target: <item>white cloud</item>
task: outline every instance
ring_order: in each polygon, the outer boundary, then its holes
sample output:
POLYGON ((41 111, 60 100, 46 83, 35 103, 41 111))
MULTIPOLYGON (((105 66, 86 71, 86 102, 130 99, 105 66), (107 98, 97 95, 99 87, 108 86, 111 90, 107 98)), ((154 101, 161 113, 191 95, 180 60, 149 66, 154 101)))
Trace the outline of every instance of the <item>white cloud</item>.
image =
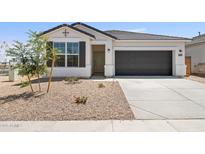
POLYGON ((145 28, 137 28, 135 29, 128 29, 125 31, 136 32, 146 32, 148 30, 145 28))

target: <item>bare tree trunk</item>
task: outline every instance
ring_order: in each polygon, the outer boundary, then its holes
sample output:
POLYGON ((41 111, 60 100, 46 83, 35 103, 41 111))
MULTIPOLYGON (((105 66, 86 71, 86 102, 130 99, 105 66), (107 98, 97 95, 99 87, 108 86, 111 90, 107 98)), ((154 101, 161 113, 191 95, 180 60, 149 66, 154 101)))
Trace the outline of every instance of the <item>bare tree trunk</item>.
POLYGON ((32 92, 34 92, 31 82, 30 76, 28 75, 27 74, 28 81, 29 79, 29 84, 32 92))
POLYGON ((40 77, 38 73, 38 82, 39 90, 41 93, 41 88, 40 81, 40 77))
POLYGON ((52 64, 49 76, 48 85, 47 90, 47 94, 49 92, 51 83, 53 70, 55 61, 55 59, 52 59, 52 64))

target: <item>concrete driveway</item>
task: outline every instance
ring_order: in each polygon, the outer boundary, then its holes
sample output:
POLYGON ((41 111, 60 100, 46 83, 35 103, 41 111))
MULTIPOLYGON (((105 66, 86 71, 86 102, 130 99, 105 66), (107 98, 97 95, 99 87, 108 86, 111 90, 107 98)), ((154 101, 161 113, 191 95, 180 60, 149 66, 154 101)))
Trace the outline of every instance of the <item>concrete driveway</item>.
POLYGON ((137 77, 133 78, 125 77, 117 78, 132 109, 135 115, 136 119, 149 119, 162 120, 167 119, 176 120, 181 119, 179 120, 188 119, 201 119, 205 118, 205 84, 194 81, 183 79, 176 78, 172 77, 137 77))

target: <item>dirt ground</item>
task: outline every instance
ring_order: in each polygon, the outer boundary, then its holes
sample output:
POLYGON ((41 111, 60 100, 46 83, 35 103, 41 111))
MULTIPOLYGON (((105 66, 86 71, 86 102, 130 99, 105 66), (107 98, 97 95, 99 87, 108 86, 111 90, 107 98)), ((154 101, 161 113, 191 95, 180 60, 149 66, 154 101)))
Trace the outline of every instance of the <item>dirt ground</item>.
MULTIPOLYGON (((29 86, 20 89, 19 82, 8 82, 8 76, 0 76, 0 121, 15 121, 17 120, 22 121, 33 120, 31 121, 42 120, 47 120, 51 121, 60 120, 107 120, 111 119, 124 120, 130 120, 135 118, 126 99, 122 91, 118 82, 99 81, 95 81, 87 79, 80 79, 76 84, 71 84, 67 82, 62 79, 56 79, 52 83, 51 90, 48 94, 45 92, 47 87, 47 82, 42 81, 41 84, 43 92, 39 93, 39 92, 32 93, 29 86), (75 98, 80 96, 88 97, 86 104, 75 104, 75 98), (105 87, 101 88, 98 87, 99 83, 103 83, 105 87)), ((38 91, 38 84, 34 80, 33 86, 35 91, 38 91)))
POLYGON ((194 80, 192 81, 197 81, 205 84, 205 76, 193 75, 190 76, 186 79, 194 80))

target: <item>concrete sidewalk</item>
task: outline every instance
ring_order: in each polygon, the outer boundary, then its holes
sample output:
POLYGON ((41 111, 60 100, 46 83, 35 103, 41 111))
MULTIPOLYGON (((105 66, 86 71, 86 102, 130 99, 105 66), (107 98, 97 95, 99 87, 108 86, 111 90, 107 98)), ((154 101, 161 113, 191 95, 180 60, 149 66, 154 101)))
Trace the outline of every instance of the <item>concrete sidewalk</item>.
POLYGON ((117 120, 95 121, 26 121, 28 122, 22 121, 1 121, 0 124, 0 132, 201 132, 205 131, 205 119, 198 119, 193 120, 143 120, 121 121, 117 120))

